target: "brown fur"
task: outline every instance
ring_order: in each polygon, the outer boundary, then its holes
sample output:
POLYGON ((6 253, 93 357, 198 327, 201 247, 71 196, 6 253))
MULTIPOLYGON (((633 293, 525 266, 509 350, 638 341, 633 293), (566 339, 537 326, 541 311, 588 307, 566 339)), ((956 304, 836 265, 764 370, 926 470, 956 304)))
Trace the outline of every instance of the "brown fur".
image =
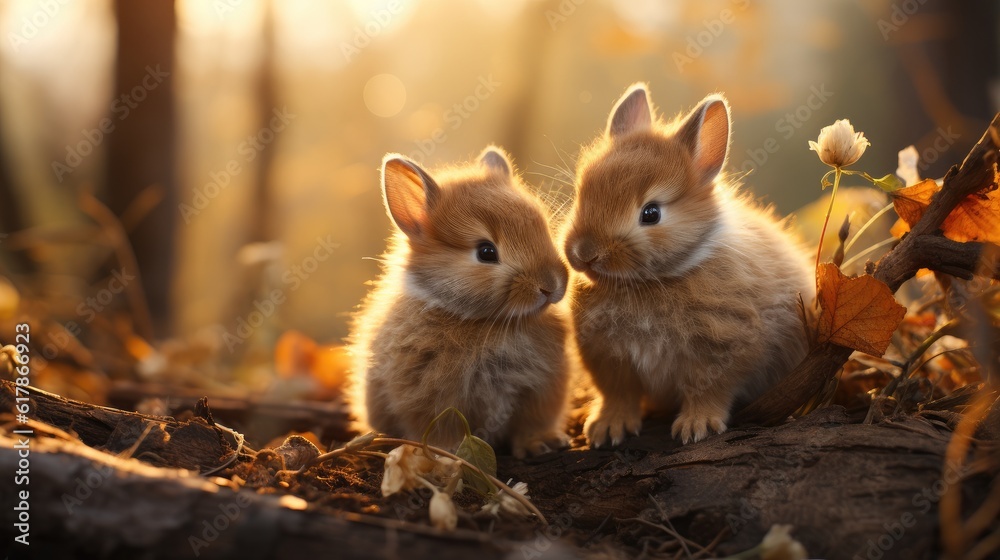
POLYGON ((606 134, 582 154, 577 171, 577 196, 565 238, 565 251, 572 266, 583 273, 573 279, 570 298, 577 341, 583 361, 602 396, 584 427, 592 444, 619 443, 627 432, 639 433, 643 407, 679 411, 672 430, 685 442, 705 438, 710 430, 725 431, 733 403, 754 398, 783 376, 806 354, 807 343, 799 310, 799 296, 809 301, 815 288, 808 258, 779 222, 717 177, 725 162, 729 137, 728 106, 722 96, 711 96, 687 116, 667 125, 654 118, 644 84, 631 87, 612 112, 606 134), (660 205, 662 219, 654 225, 640 225, 640 211, 651 201, 660 205))
MULTIPOLYGON (((383 162, 383 187, 390 216, 399 228, 383 261, 383 273, 354 318, 350 340, 353 355, 354 409, 361 423, 387 433, 419 440, 433 418, 451 405, 459 409, 469 422, 474 434, 493 444, 509 442, 516 456, 539 453, 566 443, 562 428, 566 402, 567 369, 565 313, 556 306, 566 291, 568 271, 552 242, 542 204, 522 186, 503 152, 489 147, 476 164, 435 173, 433 178, 415 164, 390 153, 383 162), (499 263, 478 262, 475 247, 484 240, 494 242, 501 258, 499 263)), ((437 432, 432 441, 452 447, 459 441, 455 423, 437 432)))

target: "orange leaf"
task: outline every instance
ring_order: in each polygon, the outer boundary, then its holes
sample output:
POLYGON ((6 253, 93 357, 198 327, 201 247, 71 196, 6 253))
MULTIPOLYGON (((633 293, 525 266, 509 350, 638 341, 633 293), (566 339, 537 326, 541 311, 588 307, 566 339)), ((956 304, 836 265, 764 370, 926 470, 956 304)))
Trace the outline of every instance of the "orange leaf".
POLYGON ((328 389, 338 389, 343 386, 350 369, 350 356, 346 348, 342 346, 332 345, 319 348, 315 355, 315 359, 312 369, 312 375, 322 386, 328 389))
POLYGON ((895 211, 910 228, 917 223, 930 203, 932 197, 940 188, 933 179, 927 179, 919 183, 894 191, 891 194, 895 211))
POLYGON ((308 373, 314 362, 318 346, 311 338, 298 331, 290 330, 283 333, 276 343, 274 353, 275 368, 278 375, 283 378, 289 378, 308 373))
MULTIPOLYGON (((941 226, 945 236, 958 242, 977 241, 1000 243, 1000 190, 995 182, 986 188, 965 198, 949 215, 941 226)), ((928 207, 933 196, 941 188, 933 179, 927 179, 918 184, 895 191, 891 193, 895 210, 902 220, 910 227, 916 224, 928 207)), ((906 230, 898 223, 891 232, 898 237, 906 230)))
POLYGON ((964 242, 969 241, 977 241, 995 243, 1000 243, 1000 190, 995 187, 991 190, 971 195, 955 208, 945 221, 943 227, 945 236, 956 241, 964 242))
POLYGON ((147 342, 142 338, 136 335, 129 335, 125 341, 125 347, 129 354, 133 356, 135 359, 140 361, 149 357, 155 353, 155 349, 147 342))
POLYGON ((897 239, 901 239, 906 232, 907 234, 910 230, 910 226, 901 218, 899 218, 890 229, 890 234, 897 239))
POLYGON ((897 303, 889 287, 869 275, 851 278, 845 275, 833 263, 823 263, 817 272, 818 284, 818 298, 822 309, 818 326, 820 342, 830 342, 877 356, 883 355, 894 332, 905 314, 905 308, 897 303))

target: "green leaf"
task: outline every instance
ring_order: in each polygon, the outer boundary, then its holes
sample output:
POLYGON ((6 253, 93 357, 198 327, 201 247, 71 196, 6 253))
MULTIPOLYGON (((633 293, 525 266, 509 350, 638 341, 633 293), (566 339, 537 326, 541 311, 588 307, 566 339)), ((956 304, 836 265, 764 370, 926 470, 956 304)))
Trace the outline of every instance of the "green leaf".
MULTIPOLYGON (((487 442, 473 435, 467 435, 456 451, 456 455, 471 464, 479 468, 482 472, 495 477, 497 470, 497 462, 494 450, 487 442)), ((497 492, 497 488, 489 478, 463 464, 463 482, 479 494, 487 496, 497 492)))
POLYGON ((379 436, 379 432, 375 431, 372 431, 365 434, 355 437, 344 446, 347 449, 355 450, 364 448, 371 444, 374 439, 379 436))
POLYGON ((422 435, 421 442, 423 446, 427 446, 427 440, 439 421, 448 414, 456 415, 462 422, 466 436, 467 437, 471 436, 471 430, 468 422, 464 415, 456 407, 449 407, 437 415, 429 424, 422 435))
POLYGON ((876 186, 886 192, 893 192, 906 186, 895 174, 888 174, 880 178, 873 178, 867 175, 864 176, 876 186))

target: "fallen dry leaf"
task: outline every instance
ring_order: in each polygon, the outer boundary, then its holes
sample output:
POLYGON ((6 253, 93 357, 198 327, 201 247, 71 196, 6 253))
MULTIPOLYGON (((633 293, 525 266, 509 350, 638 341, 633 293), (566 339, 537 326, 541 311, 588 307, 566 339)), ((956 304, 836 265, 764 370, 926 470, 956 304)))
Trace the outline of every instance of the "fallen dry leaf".
POLYGON ((285 379, 306 373, 310 370, 313 364, 318 346, 311 338, 296 330, 288 330, 281 335, 276 343, 274 351, 275 370, 280 377, 285 379))
POLYGON ((830 342, 880 357, 885 353, 892 335, 905 314, 905 308, 897 303, 889 287, 869 275, 851 278, 846 276, 833 263, 823 263, 817 272, 818 284, 818 298, 822 309, 818 326, 819 342, 830 342))
MULTIPOLYGON (((965 198, 947 217, 942 226, 943 234, 950 239, 961 242, 978 241, 1000 243, 1000 191, 995 180, 989 187, 965 198)), ((900 237, 919 221, 929 205, 932 197, 941 187, 932 179, 927 179, 915 185, 898 190, 891 193, 895 210, 901 219, 891 230, 893 235, 900 237)))
POLYGON ((297 377, 311 377, 325 389, 338 392, 344 384, 350 365, 350 357, 346 348, 339 345, 321 346, 303 333, 293 330, 289 330, 282 334, 275 346, 274 355, 275 369, 279 377, 286 379, 297 377))

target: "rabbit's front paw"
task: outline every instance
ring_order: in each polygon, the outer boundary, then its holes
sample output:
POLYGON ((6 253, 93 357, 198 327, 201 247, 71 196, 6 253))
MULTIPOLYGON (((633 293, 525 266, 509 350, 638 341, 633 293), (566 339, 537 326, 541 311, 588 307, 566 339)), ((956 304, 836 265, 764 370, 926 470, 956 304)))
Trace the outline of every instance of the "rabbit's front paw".
POLYGON ((521 459, 527 456, 534 456, 569 447, 569 439, 564 433, 552 431, 548 433, 536 434, 523 439, 516 438, 512 444, 512 452, 515 457, 521 459))
POLYGON ((596 416, 592 415, 587 421, 584 430, 590 443, 594 447, 602 447, 610 440, 611 446, 616 446, 623 442, 627 433, 638 435, 640 431, 642 422, 641 413, 638 409, 632 410, 622 407, 612 407, 603 406, 596 416))
POLYGON ((721 433, 727 430, 726 422, 729 416, 726 412, 712 411, 701 409, 683 408, 672 425, 671 433, 674 438, 680 437, 682 443, 697 442, 707 437, 711 430, 717 433, 721 433))

